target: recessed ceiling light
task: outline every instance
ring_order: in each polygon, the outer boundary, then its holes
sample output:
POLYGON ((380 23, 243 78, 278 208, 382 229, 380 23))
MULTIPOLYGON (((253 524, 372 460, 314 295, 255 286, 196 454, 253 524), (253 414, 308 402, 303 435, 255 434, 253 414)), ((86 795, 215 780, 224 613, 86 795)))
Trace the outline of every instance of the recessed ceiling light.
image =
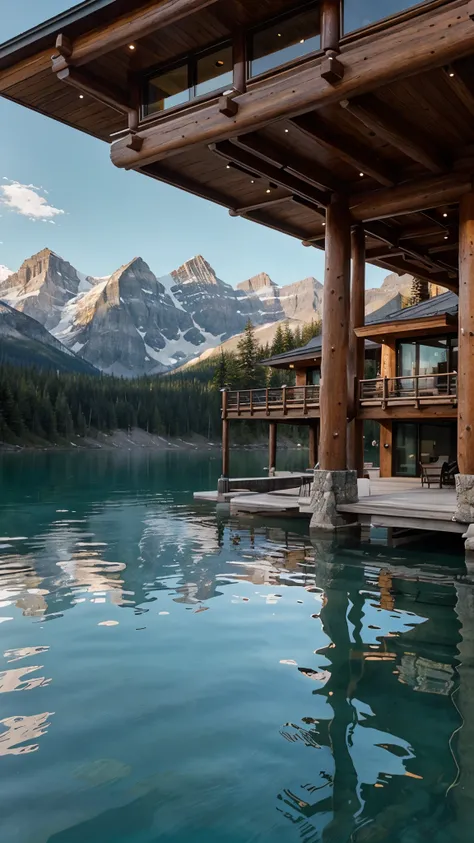
POLYGON ((359 173, 360 177, 364 177, 364 173, 362 172, 359 173))
POLYGON ((226 169, 230 169, 230 165, 228 165, 230 164, 226 165, 226 169))
POLYGON ((278 33, 278 37, 282 37, 281 33, 278 33))
POLYGON ((216 67, 220 67, 224 66, 224 61, 222 60, 217 60, 215 64, 216 67))
POLYGON ((129 50, 134 51, 136 48, 134 44, 129 44, 128 46, 129 50))
POLYGON ((266 191, 267 194, 270 194, 271 193, 271 189, 269 187, 266 191))
POLYGON ((449 239, 447 234, 446 236, 445 234, 444 238, 445 240, 449 239))
POLYGON ((448 217, 448 215, 445 211, 445 213, 443 213, 443 217, 446 218, 448 217))
POLYGON ((449 72, 449 76, 452 77, 454 77, 455 73, 454 75, 454 72, 450 71, 452 72, 449 72))
POLYGON ((84 95, 83 94, 79 94, 79 98, 82 99, 84 98, 84 95))
POLYGON ((305 40, 306 39, 301 39, 300 42, 300 44, 303 44, 305 40))
POLYGON ((325 221, 324 223, 323 221, 322 226, 325 227, 326 225, 325 221))
POLYGON ((253 178, 251 181, 251 184, 255 184, 255 180, 253 178))
POLYGON ((287 127, 285 130, 285 133, 289 133, 289 129, 287 127))

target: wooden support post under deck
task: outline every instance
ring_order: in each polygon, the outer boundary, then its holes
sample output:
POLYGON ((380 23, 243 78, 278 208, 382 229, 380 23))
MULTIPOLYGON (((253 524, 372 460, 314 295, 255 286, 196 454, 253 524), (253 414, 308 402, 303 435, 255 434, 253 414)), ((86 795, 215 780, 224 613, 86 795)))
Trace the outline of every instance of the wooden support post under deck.
POLYGON ((460 474, 474 475, 474 189, 461 197, 459 209, 459 351, 458 374, 458 461, 460 474))
POLYGON ((321 47, 324 52, 331 51, 338 53, 340 52, 339 44, 341 32, 341 26, 340 15, 341 5, 340 0, 322 0, 321 5, 321 47))
POLYGON ((380 421, 380 478, 386 478, 392 476, 393 449, 392 445, 393 439, 393 433, 392 429, 393 425, 392 420, 380 421))
POLYGON ((269 476, 273 476, 275 472, 276 466, 277 438, 277 426, 276 422, 269 422, 269 461, 268 468, 269 476))
POLYGON ((363 338, 358 338, 355 333, 355 329, 364 325, 365 321, 365 233, 362 225, 353 229, 351 237, 352 272, 351 285, 350 320, 348 373, 349 407, 348 444, 348 468, 357 471, 359 477, 363 477, 364 465, 364 456, 363 421, 357 418, 358 404, 358 383, 364 378, 365 342, 363 338))
POLYGON ((223 389, 222 392, 222 478, 229 478, 229 425, 230 423, 227 417, 228 395, 227 389, 223 389))
POLYGON ((326 470, 345 470, 347 466, 347 360, 348 356, 350 288, 350 219, 346 202, 341 198, 334 196, 327 210, 326 223, 325 272, 323 312, 323 325, 320 408, 321 412, 320 457, 320 468, 326 470))
POLYGON ((245 30, 240 30, 234 35, 233 44, 233 86, 236 91, 243 93, 246 91, 246 35, 245 30))
POLYGON ((319 435, 318 426, 318 422, 312 422, 309 426, 309 468, 314 469, 318 462, 318 441, 319 435))

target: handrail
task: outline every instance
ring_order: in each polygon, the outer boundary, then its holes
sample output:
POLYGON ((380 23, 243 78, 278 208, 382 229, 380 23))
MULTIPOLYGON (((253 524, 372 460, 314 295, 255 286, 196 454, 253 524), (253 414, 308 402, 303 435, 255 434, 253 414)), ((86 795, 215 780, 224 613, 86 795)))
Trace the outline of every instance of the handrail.
POLYGON ((457 397, 457 372, 450 372, 446 373, 436 373, 417 375, 400 375, 392 377, 380 377, 369 379, 363 379, 359 381, 359 401, 378 401, 383 404, 391 400, 412 398, 418 402, 423 399, 450 397, 457 397))
POLYGON ((273 409, 280 408, 284 412, 289 409, 301 406, 304 414, 309 408, 319 406, 320 387, 315 385, 304 386, 232 390, 226 391, 226 409, 239 412, 245 411, 254 412, 262 409, 267 413, 273 409))

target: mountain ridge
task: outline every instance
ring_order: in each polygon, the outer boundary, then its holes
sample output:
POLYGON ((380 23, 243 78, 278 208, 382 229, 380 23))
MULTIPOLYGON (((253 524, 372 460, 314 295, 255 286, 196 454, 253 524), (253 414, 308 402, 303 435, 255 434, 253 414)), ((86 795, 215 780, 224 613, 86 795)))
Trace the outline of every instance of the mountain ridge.
MULTIPOLYGON (((106 373, 129 377, 145 374, 158 374, 197 359, 239 336, 250 319, 263 337, 271 336, 279 322, 289 320, 293 327, 321 318, 324 286, 313 275, 288 285, 278 286, 266 272, 260 272, 233 287, 219 277, 209 262, 201 255, 195 256, 164 276, 158 277, 140 256, 136 256, 108 276, 99 277, 84 274, 50 249, 46 248, 24 261, 17 272, 4 271, 0 276, 0 300, 36 320, 70 351, 106 373)), ((367 312, 375 309, 399 292, 405 292, 411 285, 411 276, 388 276, 380 288, 368 289, 366 296, 367 312)))

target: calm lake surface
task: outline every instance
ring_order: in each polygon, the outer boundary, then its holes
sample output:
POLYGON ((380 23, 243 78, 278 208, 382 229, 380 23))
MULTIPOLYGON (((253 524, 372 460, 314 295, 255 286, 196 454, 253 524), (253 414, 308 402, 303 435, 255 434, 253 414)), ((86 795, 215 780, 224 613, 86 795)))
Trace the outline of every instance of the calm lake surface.
MULTIPOLYGON (((464 557, 426 551, 423 542, 414 550, 309 539, 306 521, 235 521, 209 505, 193 503, 192 491, 215 488, 220 466, 218 453, 80 453, 3 454, 0 461, 0 834, 1 843, 298 843, 410 843, 471 841, 474 816, 473 612, 470 588, 455 579, 463 571, 464 557)), ((234 475, 262 470, 265 453, 232 454, 234 475)), ((304 455, 282 456, 300 468, 304 455)))

